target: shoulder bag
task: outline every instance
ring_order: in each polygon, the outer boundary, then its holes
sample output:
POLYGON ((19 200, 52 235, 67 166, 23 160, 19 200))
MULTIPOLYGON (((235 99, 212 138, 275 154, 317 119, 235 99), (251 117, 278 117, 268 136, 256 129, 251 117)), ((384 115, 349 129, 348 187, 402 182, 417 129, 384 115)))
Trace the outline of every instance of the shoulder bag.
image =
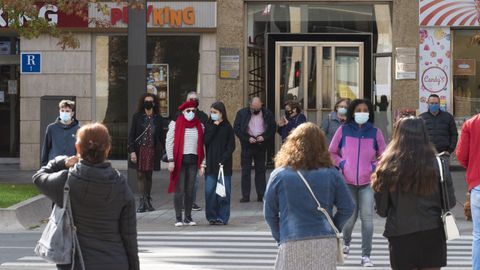
POLYGON ((224 198, 226 197, 226 193, 225 182, 223 166, 221 163, 220 166, 218 177, 218 180, 216 186, 216 194, 221 197, 224 198))
POLYGON ((437 156, 436 158, 438 163, 440 175, 440 183, 441 189, 440 189, 442 201, 443 201, 442 208, 442 216, 441 216, 445 232, 446 240, 450 240, 459 239, 460 235, 458 227, 456 223, 454 215, 448 210, 450 209, 448 199, 448 189, 445 181, 444 174, 444 167, 443 162, 441 158, 437 156))
POLYGON ((77 235, 72 213, 69 193, 70 189, 69 185, 70 171, 64 187, 63 196, 63 208, 62 208, 55 204, 48 222, 34 250, 36 255, 49 262, 57 264, 71 264, 72 270, 75 268, 75 257, 78 253, 81 269, 85 270, 84 262, 77 235))
POLYGON ((297 173, 302 180, 316 202, 317 204, 317 210, 323 213, 336 235, 337 243, 337 253, 336 260, 338 264, 344 264, 345 260, 343 253, 343 235, 337 228, 334 224, 334 223, 327 211, 323 208, 322 208, 320 203, 313 192, 313 191, 303 175, 300 171, 297 171, 297 173))

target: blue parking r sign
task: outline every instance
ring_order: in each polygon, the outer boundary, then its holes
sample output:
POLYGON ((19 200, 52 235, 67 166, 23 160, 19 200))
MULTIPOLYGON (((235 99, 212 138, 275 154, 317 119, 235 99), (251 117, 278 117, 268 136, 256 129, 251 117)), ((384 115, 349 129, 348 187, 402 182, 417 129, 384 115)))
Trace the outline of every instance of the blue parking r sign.
POLYGON ((41 73, 41 65, 42 57, 41 53, 37 52, 22 52, 21 55, 21 73, 26 74, 36 74, 41 73))

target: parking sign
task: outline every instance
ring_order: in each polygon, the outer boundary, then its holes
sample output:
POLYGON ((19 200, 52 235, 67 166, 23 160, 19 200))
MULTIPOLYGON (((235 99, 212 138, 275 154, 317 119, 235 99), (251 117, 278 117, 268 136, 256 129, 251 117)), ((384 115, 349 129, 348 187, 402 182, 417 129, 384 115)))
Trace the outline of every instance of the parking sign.
POLYGON ((42 56, 40 52, 21 52, 21 73, 24 74, 37 74, 41 73, 41 66, 42 56))

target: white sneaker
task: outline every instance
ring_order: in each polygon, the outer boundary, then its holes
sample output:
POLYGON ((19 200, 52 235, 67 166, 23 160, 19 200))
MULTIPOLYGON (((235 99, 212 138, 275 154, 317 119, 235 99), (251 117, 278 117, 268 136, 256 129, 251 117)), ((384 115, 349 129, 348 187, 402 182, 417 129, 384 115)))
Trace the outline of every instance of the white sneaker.
POLYGON ((363 256, 361 260, 361 265, 364 267, 373 267, 374 265, 373 263, 368 256, 363 256))
POLYGON ((184 225, 183 222, 179 221, 178 220, 175 224, 175 227, 182 227, 184 225))
POLYGON ((344 245, 343 249, 343 253, 344 255, 348 255, 350 250, 350 247, 348 245, 344 245))
POLYGON ((190 219, 186 219, 183 221, 183 225, 190 226, 196 226, 197 224, 197 223, 190 219))

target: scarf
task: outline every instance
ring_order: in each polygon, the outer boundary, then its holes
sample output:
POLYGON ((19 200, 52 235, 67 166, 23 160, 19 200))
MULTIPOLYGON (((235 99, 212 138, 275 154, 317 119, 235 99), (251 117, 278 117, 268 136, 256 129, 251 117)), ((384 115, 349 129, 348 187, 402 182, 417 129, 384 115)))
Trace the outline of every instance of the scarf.
POLYGON ((204 158, 203 135, 203 131, 201 123, 196 115, 192 121, 187 121, 182 113, 177 119, 175 125, 173 156, 175 166, 174 170, 170 174, 170 182, 168 190, 169 194, 170 193, 174 192, 179 179, 180 174, 182 165, 183 154, 185 139, 185 128, 197 128, 198 135, 197 152, 198 159, 197 164, 199 169, 204 158))

